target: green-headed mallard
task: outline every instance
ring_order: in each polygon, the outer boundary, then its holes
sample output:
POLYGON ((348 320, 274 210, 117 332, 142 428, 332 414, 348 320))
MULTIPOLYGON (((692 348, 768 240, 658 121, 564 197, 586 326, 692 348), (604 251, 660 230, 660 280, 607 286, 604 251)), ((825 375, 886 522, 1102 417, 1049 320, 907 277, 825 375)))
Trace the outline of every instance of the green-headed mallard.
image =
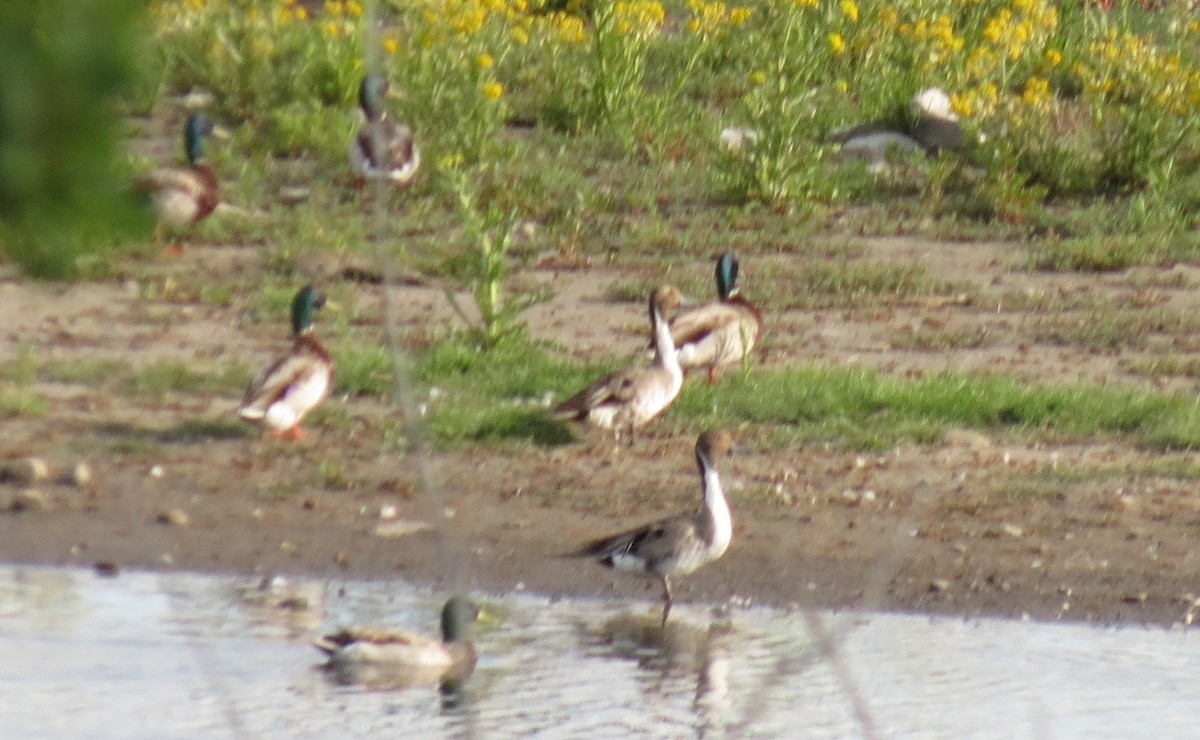
POLYGON ((556 407, 555 413, 570 419, 584 421, 594 426, 612 430, 619 436, 622 431, 628 431, 631 441, 633 430, 651 420, 673 402, 681 389, 683 376, 665 317, 666 312, 681 304, 681 294, 673 286, 663 285, 651 294, 649 302, 650 321, 655 338, 655 354, 651 365, 630 368, 606 376, 556 407))
POLYGON ((455 596, 447 600, 441 612, 441 640, 408 632, 361 628, 348 628, 325 636, 315 641, 313 645, 327 656, 326 667, 339 670, 358 668, 380 667, 396 671, 392 678, 406 685, 451 680, 461 680, 470 674, 476 662, 476 651, 467 637, 467 627, 479 617, 479 609, 466 598, 455 596))
POLYGON ((730 453, 733 441, 727 432, 712 430, 700 435, 694 448, 702 482, 703 507, 699 512, 674 516, 619 534, 592 541, 573 554, 578 556, 598 558, 601 563, 616 570, 650 574, 662 579, 664 606, 661 623, 666 624, 672 603, 671 576, 686 575, 722 556, 730 543, 732 534, 732 518, 714 461, 717 456, 730 453))
POLYGON ((303 417, 320 403, 329 393, 332 381, 332 359, 313 334, 312 323, 314 312, 325 303, 312 285, 307 285, 298 292, 291 305, 291 316, 294 339, 291 351, 259 373, 250 384, 238 412, 243 419, 261 424, 277 438, 295 440, 305 438, 301 425, 303 417))
POLYGON ((157 220, 156 239, 161 241, 163 227, 178 228, 199 222, 211 214, 219 204, 219 192, 217 179, 210 165, 203 159, 204 138, 215 131, 210 119, 202 113, 194 113, 187 118, 184 128, 184 148, 188 163, 188 168, 171 167, 155 169, 139 178, 138 187, 151 197, 157 220))
POLYGON ((763 320, 761 312, 741 296, 736 283, 739 265, 732 253, 726 252, 717 259, 715 273, 719 301, 682 310, 670 322, 672 339, 678 350, 679 363, 684 370, 707 368, 709 383, 716 382, 717 368, 739 362, 752 350, 763 329, 763 320))
POLYGON ((399 187, 406 187, 414 181, 420 165, 420 153, 412 131, 408 126, 394 122, 383 105, 388 89, 388 81, 378 73, 365 76, 360 86, 359 101, 365 120, 348 148, 352 169, 360 182, 383 179, 399 187))

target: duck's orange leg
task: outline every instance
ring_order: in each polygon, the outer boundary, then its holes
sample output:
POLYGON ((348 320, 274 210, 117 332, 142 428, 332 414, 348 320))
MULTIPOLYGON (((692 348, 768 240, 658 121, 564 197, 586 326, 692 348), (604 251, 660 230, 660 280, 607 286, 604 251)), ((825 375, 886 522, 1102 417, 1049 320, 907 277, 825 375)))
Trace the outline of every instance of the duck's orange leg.
POLYGON ((306 441, 310 438, 307 434, 298 423, 296 425, 284 430, 271 432, 274 439, 285 441, 306 441))

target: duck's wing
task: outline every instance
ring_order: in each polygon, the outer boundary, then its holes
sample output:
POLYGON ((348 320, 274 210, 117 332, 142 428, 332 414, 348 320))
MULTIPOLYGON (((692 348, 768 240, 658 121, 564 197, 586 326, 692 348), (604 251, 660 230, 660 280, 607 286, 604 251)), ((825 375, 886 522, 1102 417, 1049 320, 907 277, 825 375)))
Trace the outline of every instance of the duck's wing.
POLYGON ((646 376, 646 368, 630 368, 605 376, 555 408, 555 413, 576 416, 584 416, 590 410, 604 405, 623 404, 632 401, 637 395, 639 387, 645 382, 641 379, 646 376))
POLYGON ((704 305, 681 312, 674 317, 669 324, 673 341, 677 347, 687 344, 699 342, 711 334, 737 323, 743 319, 742 312, 735 306, 721 302, 704 305))
POLYGON ((577 556, 599 558, 603 563, 619 569, 645 569, 675 554, 682 543, 697 538, 699 534, 695 516, 673 516, 625 532, 591 541, 573 554, 577 556))
POLYGON ((247 388, 239 412, 244 417, 251 419, 262 418, 270 406, 286 394, 289 388, 318 372, 324 372, 326 368, 321 359, 307 352, 294 350, 259 372, 247 388))
POLYGON ((171 190, 198 197, 206 191, 206 184, 203 180, 193 169, 166 168, 157 168, 143 174, 136 179, 136 183, 139 189, 152 195, 167 190, 171 190))
POLYGON ((357 627, 349 627, 324 636, 314 641, 314 646, 329 656, 355 644, 368 644, 381 647, 387 645, 420 648, 436 645, 441 646, 441 642, 433 638, 409 632, 357 627))

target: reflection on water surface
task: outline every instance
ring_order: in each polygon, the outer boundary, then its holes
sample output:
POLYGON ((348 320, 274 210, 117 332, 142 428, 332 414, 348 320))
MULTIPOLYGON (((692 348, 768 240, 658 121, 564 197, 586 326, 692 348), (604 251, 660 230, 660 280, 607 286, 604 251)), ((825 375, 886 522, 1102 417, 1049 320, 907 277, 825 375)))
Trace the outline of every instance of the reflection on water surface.
POLYGON ((818 644, 803 613, 680 605, 665 631, 658 628, 658 604, 557 600, 526 595, 486 598, 488 610, 500 614, 499 624, 475 630, 481 662, 460 698, 442 696, 434 685, 398 691, 341 685, 316 669, 321 656, 308 644, 321 630, 354 623, 435 633, 441 595, 395 583, 277 580, 260 585, 248 579, 201 575, 125 573, 111 579, 76 570, 6 567, 0 569, 0 712, 7 737, 326 737, 400 732, 409 737, 860 737, 872 726, 882 735, 900 737, 1183 737, 1193 733, 1200 702, 1194 667, 1200 664, 1200 643, 1188 632, 886 615, 819 615, 820 623, 843 637, 834 664, 815 652, 818 644))

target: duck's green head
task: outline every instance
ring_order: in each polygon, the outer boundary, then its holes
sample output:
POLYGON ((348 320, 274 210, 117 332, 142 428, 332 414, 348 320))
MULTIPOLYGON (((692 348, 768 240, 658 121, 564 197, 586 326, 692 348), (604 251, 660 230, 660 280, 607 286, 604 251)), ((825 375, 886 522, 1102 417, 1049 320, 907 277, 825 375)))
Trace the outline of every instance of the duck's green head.
POLYGON ((716 263, 715 274, 719 298, 723 301, 736 294, 738 289, 736 283, 739 268, 738 263, 732 252, 727 251, 720 256, 716 263))
POLYGON ((293 331, 298 336, 311 330, 313 318, 316 310, 325 304, 325 297, 316 291, 314 285, 310 284, 302 288, 293 299, 291 310, 293 331))
POLYGON ((454 596, 447 600, 441 614, 441 624, 443 640, 447 642, 453 642, 465 639, 469 625, 476 621, 479 616, 479 608, 464 597, 454 596))
POLYGON ((187 118, 184 129, 184 143, 185 151, 189 164, 194 165, 203 160, 203 141, 205 137, 213 133, 214 127, 212 122, 204 113, 194 113, 187 118))
POLYGON ((380 117, 384 109, 384 101, 388 91, 388 82, 384 76, 373 73, 364 77, 360 87, 359 96, 359 103, 364 113, 369 120, 374 120, 380 117))

